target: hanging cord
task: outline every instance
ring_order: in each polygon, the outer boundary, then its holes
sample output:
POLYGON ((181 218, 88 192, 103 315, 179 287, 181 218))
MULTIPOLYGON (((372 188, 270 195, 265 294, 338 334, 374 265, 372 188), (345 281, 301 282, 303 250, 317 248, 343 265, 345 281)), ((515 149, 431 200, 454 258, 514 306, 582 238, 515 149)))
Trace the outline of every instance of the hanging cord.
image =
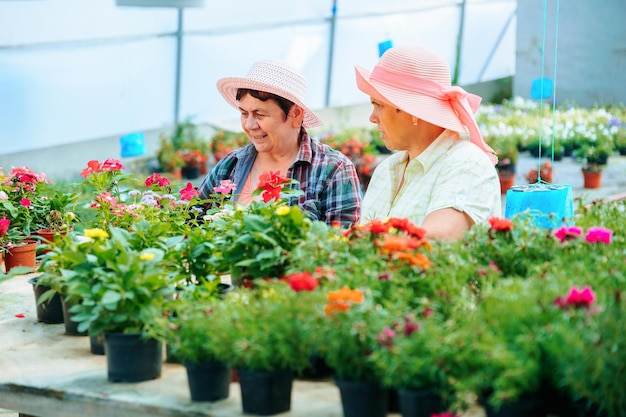
POLYGON ((555 125, 556 105, 557 101, 556 96, 557 66, 558 37, 559 27, 559 18, 560 0, 556 0, 555 25, 555 33, 554 56, 554 61, 553 84, 553 96, 552 119, 552 130, 551 143, 552 149, 551 162, 551 166, 554 167, 555 136, 555 125))
MULTIPOLYGON (((558 23, 560 4, 560 0, 556 0, 555 23, 555 35, 554 58, 554 67, 552 91, 553 100, 552 107, 552 118, 551 141, 551 167, 554 167, 555 133, 556 97, 556 74, 557 62, 558 40, 558 23)), ((547 20, 547 0, 544 0, 543 32, 542 45, 541 86, 541 92, 543 96, 544 85, 545 51, 547 20)), ((542 183, 541 174, 541 162, 543 139, 543 97, 540 102, 540 114, 539 149, 539 153, 537 171, 538 179, 537 184, 542 183)))

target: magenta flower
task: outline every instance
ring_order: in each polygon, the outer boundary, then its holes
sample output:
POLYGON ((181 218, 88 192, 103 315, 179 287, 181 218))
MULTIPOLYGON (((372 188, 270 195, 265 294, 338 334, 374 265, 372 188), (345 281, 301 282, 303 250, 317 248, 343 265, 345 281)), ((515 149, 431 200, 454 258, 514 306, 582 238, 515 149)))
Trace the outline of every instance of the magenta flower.
POLYGON ((200 194, 198 190, 194 188, 191 182, 188 182, 185 188, 180 190, 179 192, 181 197, 181 200, 185 201, 189 201, 200 194))
POLYGON ((611 239, 613 232, 612 230, 599 227, 593 227, 589 228, 585 237, 586 241, 590 243, 600 243, 609 244, 611 243, 611 239))
POLYGON ((393 340, 396 334, 396 332, 390 328, 386 326, 385 326, 381 332, 376 336, 376 338, 381 346, 388 348, 391 348, 393 345, 393 340))
POLYGON ((222 180, 219 186, 214 187, 214 192, 219 193, 226 195, 230 193, 235 191, 237 188, 236 184, 230 180, 222 180))
POLYGON ((31 205, 31 200, 27 198, 22 198, 20 201, 20 205, 24 207, 30 207, 31 205))
POLYGON ((596 297, 592 290, 590 286, 586 286, 580 290, 576 287, 572 287, 565 301, 568 305, 576 307, 583 307, 587 308, 595 301, 596 297))
POLYGON ((554 236, 562 243, 568 240, 574 240, 581 236, 582 232, 581 228, 573 226, 562 226, 554 232, 554 236))

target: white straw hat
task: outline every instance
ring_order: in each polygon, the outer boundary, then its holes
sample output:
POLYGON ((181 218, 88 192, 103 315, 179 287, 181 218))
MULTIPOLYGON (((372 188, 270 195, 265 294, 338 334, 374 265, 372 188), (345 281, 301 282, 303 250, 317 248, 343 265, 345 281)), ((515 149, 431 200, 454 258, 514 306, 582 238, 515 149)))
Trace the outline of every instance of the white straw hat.
POLYGON ((245 77, 228 77, 218 80, 217 85, 218 90, 228 103, 234 107, 239 108, 236 98, 237 90, 241 88, 261 91, 271 93, 279 96, 291 101, 304 109, 303 127, 308 128, 322 125, 321 119, 304 104, 304 100, 306 91, 306 80, 297 70, 286 62, 269 59, 265 59, 257 62, 252 66, 245 77))

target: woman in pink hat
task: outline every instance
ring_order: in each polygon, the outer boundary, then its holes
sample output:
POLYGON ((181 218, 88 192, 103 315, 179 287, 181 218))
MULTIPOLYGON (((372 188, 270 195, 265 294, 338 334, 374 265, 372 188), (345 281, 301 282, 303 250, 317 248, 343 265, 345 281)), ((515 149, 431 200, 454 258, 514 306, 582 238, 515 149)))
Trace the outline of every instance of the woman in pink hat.
POLYGON ((238 188, 232 198, 245 205, 253 201, 252 193, 257 187, 261 173, 280 171, 281 176, 297 180, 304 194, 289 201, 290 206, 296 204, 313 219, 332 224, 338 223, 347 227, 359 222, 362 199, 359 180, 353 163, 341 153, 309 137, 306 128, 322 125, 319 117, 304 104, 306 81, 296 69, 284 62, 266 59, 259 61, 252 66, 245 78, 229 77, 221 79, 217 82, 218 89, 227 102, 240 111, 242 128, 249 139, 249 143, 229 154, 218 162, 201 184, 200 193, 206 199, 223 180, 231 180, 238 188))
POLYGON ((386 147, 395 152, 377 166, 365 194, 361 215, 362 221, 391 217, 409 218, 412 222, 425 228, 430 239, 459 239, 472 225, 486 222, 492 216, 501 216, 501 198, 499 182, 495 166, 497 159, 493 151, 484 141, 474 118, 481 98, 451 84, 450 70, 446 60, 420 47, 395 47, 387 50, 371 72, 356 65, 356 79, 358 88, 370 96, 373 109, 369 121, 376 124, 386 147))

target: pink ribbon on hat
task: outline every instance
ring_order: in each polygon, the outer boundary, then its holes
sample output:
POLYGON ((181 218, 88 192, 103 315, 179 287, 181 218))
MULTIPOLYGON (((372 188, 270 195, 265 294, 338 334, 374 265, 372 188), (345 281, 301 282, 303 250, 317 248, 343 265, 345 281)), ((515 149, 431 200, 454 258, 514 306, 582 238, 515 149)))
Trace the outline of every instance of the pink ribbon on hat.
POLYGON ((486 153, 494 165, 499 161, 495 152, 484 140, 473 115, 478 109, 482 98, 474 94, 469 93, 462 88, 457 86, 452 86, 444 89, 440 84, 422 77, 396 71, 376 65, 371 74, 370 80, 375 80, 395 87, 399 87, 411 92, 427 95, 436 99, 444 101, 449 101, 459 120, 468 130, 469 134, 469 140, 486 153))

